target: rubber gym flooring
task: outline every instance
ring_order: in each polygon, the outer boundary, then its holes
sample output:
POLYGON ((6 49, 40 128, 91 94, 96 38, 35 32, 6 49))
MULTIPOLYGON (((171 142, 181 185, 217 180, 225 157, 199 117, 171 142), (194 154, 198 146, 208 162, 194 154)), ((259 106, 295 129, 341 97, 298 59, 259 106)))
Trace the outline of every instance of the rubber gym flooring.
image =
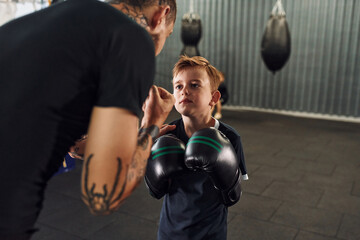
MULTIPOLYGON (((360 239, 360 124, 353 123, 293 117, 260 112, 223 110, 222 121, 234 127, 241 135, 250 179, 242 183, 243 193, 241 200, 235 205, 229 208, 228 225, 228 240, 317 240, 360 239)), ((37 226, 40 230, 33 236, 32 240, 78 240, 82 239, 101 240, 149 240, 156 239, 157 227, 162 200, 157 200, 150 197, 143 183, 138 187, 117 212, 107 216, 92 216, 80 198, 80 177, 82 161, 77 161, 73 171, 53 177, 48 186, 43 210, 37 222, 37 226)), ((171 112, 168 121, 178 118, 177 113, 171 112)))

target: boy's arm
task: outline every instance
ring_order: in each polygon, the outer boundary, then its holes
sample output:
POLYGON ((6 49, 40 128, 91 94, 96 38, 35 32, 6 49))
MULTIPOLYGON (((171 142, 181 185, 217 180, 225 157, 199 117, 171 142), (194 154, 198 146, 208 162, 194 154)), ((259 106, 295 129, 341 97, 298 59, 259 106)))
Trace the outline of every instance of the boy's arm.
POLYGON ((240 135, 239 137, 238 135, 237 142, 234 148, 239 159, 239 165, 241 172, 242 176, 242 180, 248 180, 247 168, 246 167, 244 154, 242 145, 240 135))

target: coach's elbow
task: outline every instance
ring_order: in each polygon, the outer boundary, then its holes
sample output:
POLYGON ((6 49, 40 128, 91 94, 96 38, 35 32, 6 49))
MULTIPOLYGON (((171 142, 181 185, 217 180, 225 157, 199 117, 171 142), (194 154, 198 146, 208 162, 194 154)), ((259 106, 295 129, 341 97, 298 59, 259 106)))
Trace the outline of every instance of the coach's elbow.
POLYGON ((126 197, 124 196, 120 199, 103 200, 100 196, 96 196, 92 198, 88 196, 84 195, 84 193, 82 193, 82 200, 87 206, 91 214, 95 216, 102 216, 109 215, 114 212, 118 210, 121 205, 122 205, 123 201, 126 197))
POLYGON ((111 204, 113 205, 109 206, 105 203, 97 202, 89 203, 88 199, 84 199, 83 197, 83 201, 87 206, 91 214, 95 216, 104 216, 109 215, 119 209, 119 208, 122 204, 122 201, 116 204, 111 204))

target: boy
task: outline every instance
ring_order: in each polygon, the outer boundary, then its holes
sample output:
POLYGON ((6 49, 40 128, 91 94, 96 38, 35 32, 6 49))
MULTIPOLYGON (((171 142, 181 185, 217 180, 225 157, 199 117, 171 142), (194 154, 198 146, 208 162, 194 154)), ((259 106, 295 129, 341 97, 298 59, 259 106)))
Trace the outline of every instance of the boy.
MULTIPOLYGON (((236 160, 236 172, 239 168, 239 163, 243 180, 248 180, 242 147, 239 134, 234 129, 212 117, 211 113, 213 108, 220 98, 218 87, 220 83, 219 71, 215 68, 204 58, 196 56, 191 58, 183 55, 173 68, 173 84, 176 109, 183 117, 169 124, 177 126, 170 132, 171 136, 159 138, 153 147, 153 161, 149 160, 145 180, 151 195, 159 199, 166 193, 161 211, 158 235, 158 240, 171 239, 189 239, 193 240, 200 239, 222 240, 226 239, 227 229, 227 207, 222 201, 218 190, 214 186, 216 181, 205 171, 189 171, 189 162, 186 158, 189 146, 195 141, 189 138, 204 130, 214 128, 222 132, 230 141, 235 151, 233 155, 236 160), (162 157, 167 159, 157 160, 162 157), (185 164, 184 161, 184 150, 185 152, 185 164)), ((222 178, 226 178, 225 174, 217 174, 222 178)), ((195 147, 191 150, 197 151, 199 147, 195 147)), ((231 205, 239 200, 240 192, 237 199, 231 205)), ((205 156, 207 151, 202 151, 205 156)), ((216 166, 223 164, 218 162, 216 166)))

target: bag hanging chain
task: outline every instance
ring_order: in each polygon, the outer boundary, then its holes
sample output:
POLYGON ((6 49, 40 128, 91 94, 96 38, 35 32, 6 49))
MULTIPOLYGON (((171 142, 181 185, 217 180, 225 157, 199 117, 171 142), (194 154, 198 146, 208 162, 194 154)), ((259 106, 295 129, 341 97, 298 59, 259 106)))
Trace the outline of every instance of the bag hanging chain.
POLYGON ((271 15, 274 16, 286 16, 286 14, 282 4, 281 0, 277 0, 277 1, 272 10, 271 15))
POLYGON ((193 13, 194 11, 194 1, 192 0, 190 0, 190 5, 189 9, 190 11, 188 12, 193 13))
POLYGON ((194 20, 199 20, 200 18, 200 16, 196 13, 194 11, 194 0, 190 0, 189 3, 189 12, 184 14, 183 18, 187 18, 188 19, 190 23, 194 20))

